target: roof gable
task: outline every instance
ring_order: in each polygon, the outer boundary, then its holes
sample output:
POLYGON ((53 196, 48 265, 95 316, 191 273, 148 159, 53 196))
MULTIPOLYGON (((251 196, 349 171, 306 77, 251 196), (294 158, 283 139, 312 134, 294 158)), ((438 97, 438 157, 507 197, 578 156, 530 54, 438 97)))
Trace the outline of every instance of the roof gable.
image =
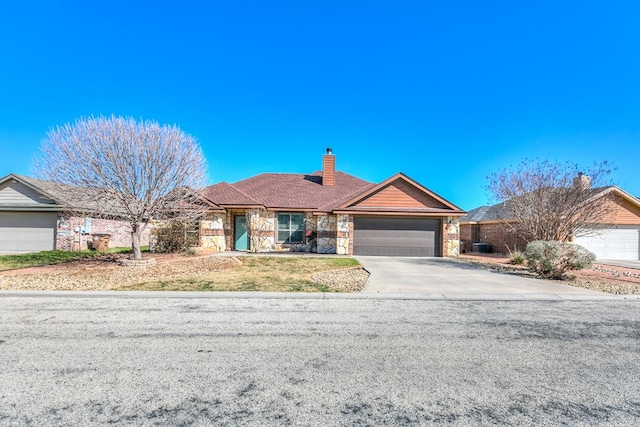
POLYGON ((34 183, 18 175, 10 174, 0 180, 0 207, 4 208, 13 207, 17 208, 24 207, 33 207, 52 208, 58 206, 57 201, 44 190, 33 184, 34 183))
POLYGON ((602 223, 603 222, 611 222, 617 224, 640 224, 640 200, 621 189, 615 186, 605 189, 599 196, 603 196, 610 193, 614 196, 606 202, 614 204, 613 211, 608 218, 597 218, 594 222, 602 223))
POLYGON ((426 212, 433 211, 448 211, 463 212, 460 208, 418 183, 402 173, 399 173, 386 180, 363 193, 357 195, 349 200, 341 206, 341 209, 372 210, 391 210, 422 211, 426 212))

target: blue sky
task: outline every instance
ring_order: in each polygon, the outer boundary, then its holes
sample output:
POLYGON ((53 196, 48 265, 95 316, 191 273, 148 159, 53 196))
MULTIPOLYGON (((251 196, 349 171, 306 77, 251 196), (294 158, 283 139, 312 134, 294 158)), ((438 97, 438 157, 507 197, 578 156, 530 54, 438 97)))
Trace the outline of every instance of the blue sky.
POLYGON ((116 114, 176 124, 199 140, 208 160, 210 182, 235 181, 263 172, 309 172, 320 168, 325 147, 333 146, 338 169, 377 183, 400 170, 467 210, 486 203, 485 176, 530 156, 573 161, 585 166, 605 159, 617 166, 612 182, 640 197, 640 3, 631 1, 432 2, 422 1, 340 1, 81 2, 61 1, 4 3, 0 9, 0 177, 12 172, 28 174, 34 154, 49 128, 87 115, 116 114))

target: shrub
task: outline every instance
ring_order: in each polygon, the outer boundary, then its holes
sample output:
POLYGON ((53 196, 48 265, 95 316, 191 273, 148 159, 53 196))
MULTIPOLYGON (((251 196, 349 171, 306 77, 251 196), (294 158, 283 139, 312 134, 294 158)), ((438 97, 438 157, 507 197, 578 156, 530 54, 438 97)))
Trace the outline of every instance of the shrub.
POLYGON ((531 270, 543 277, 557 279, 561 279, 565 277, 565 273, 569 271, 582 269, 590 266, 595 259, 595 255, 582 246, 564 242, 554 241, 534 241, 527 244, 525 252, 525 257, 531 270))
POLYGON ((524 264, 526 260, 525 255, 524 253, 518 250, 514 250, 514 251, 509 250, 509 260, 511 264, 518 265, 522 265, 524 264))
POLYGON ((186 252, 191 246, 198 246, 199 241, 198 226, 197 222, 193 222, 171 221, 156 229, 155 232, 155 240, 154 251, 161 253, 173 253, 186 252))
POLYGON ((523 252, 519 251, 514 251, 510 256, 510 261, 512 264, 519 265, 523 265, 526 261, 525 255, 523 252))
POLYGON ((195 248, 191 247, 187 248, 183 252, 185 256, 193 256, 197 255, 197 251, 195 248))

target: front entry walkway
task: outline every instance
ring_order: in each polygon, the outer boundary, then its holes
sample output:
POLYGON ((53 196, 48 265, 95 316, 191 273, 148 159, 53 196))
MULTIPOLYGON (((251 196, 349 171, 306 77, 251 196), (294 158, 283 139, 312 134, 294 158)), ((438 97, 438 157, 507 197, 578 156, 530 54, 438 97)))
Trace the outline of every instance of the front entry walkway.
POLYGON ((371 273, 371 275, 362 293, 399 294, 419 294, 436 298, 475 299, 619 299, 619 296, 571 286, 552 281, 495 272, 454 259, 442 258, 416 258, 357 256, 358 261, 371 273))

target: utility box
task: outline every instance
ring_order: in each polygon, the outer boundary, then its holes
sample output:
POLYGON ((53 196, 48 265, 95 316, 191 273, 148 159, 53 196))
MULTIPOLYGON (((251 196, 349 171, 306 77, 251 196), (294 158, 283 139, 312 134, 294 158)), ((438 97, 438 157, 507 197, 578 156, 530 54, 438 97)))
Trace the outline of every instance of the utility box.
POLYGON ((474 253, 489 253, 489 245, 486 243, 473 243, 472 247, 474 253))
POLYGON ((92 243, 93 249, 99 252, 103 253, 108 252, 109 246, 109 242, 111 235, 109 234, 93 234, 92 237, 92 243))

